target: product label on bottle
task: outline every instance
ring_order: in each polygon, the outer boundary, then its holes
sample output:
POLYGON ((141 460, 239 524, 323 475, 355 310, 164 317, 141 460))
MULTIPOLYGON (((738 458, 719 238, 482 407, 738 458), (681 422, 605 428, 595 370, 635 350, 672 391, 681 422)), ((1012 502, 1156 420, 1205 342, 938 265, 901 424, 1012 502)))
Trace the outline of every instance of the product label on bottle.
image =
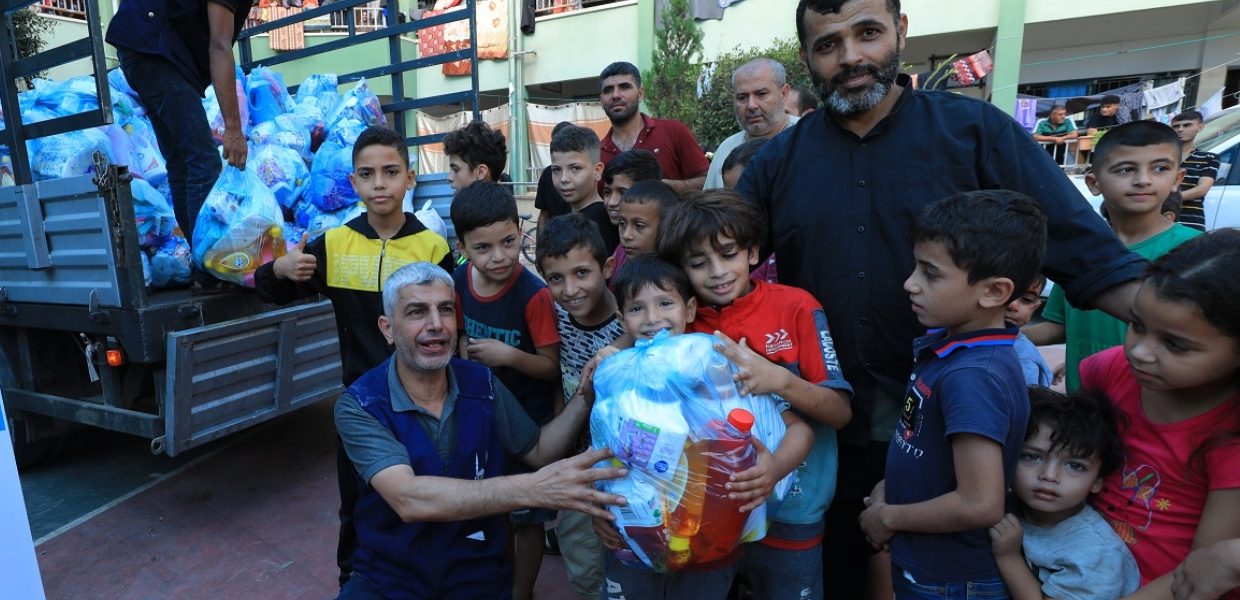
POLYGON ((685 445, 685 435, 666 431, 656 426, 632 419, 622 419, 618 437, 622 445, 622 458, 633 467, 643 469, 653 476, 668 479, 673 477, 685 445))

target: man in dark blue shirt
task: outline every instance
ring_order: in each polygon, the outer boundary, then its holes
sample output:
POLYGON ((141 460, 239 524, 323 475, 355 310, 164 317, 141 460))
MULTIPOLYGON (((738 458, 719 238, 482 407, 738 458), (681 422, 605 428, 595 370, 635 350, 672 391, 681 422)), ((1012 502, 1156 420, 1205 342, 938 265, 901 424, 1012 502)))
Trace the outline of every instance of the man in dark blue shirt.
POLYGON ((167 162, 168 178, 178 225, 190 243, 198 214, 220 171, 219 156, 201 100, 208 84, 214 87, 224 122, 223 157, 231 165, 244 169, 248 152, 239 110, 232 48, 251 8, 252 0, 123 0, 108 28, 105 40, 117 48, 121 69, 151 121, 159 147, 167 162))
POLYGON ((900 55, 908 27, 897 0, 801 0, 796 13, 801 50, 825 109, 813 113, 769 142, 749 165, 736 189, 767 210, 770 246, 778 258, 781 281, 810 291, 826 307, 845 377, 854 385, 853 422, 841 432, 837 494, 827 517, 827 536, 823 554, 826 585, 840 597, 863 597, 868 549, 857 522, 864 498, 881 477, 888 445, 898 418, 898 409, 912 364, 911 341, 924 333, 911 311, 901 283, 913 269, 910 221, 926 205, 960 191, 1003 188, 1020 191, 1038 200, 1050 223, 1044 272, 1064 288, 1075 305, 1096 307, 1116 315, 1126 313, 1143 267, 1143 260, 1127 251, 1037 143, 1016 122, 991 105, 954 94, 911 90, 907 76, 899 75, 900 55))

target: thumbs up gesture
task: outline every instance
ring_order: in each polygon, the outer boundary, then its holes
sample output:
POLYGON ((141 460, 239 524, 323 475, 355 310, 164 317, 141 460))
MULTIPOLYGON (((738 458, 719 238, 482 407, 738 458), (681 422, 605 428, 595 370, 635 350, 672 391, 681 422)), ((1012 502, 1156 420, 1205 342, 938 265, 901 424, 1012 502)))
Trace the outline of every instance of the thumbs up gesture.
POLYGON ((303 233, 300 241, 283 256, 274 261, 273 270, 278 278, 290 280, 296 282, 304 282, 310 279, 317 267, 317 259, 314 255, 303 252, 308 241, 308 233, 303 233))

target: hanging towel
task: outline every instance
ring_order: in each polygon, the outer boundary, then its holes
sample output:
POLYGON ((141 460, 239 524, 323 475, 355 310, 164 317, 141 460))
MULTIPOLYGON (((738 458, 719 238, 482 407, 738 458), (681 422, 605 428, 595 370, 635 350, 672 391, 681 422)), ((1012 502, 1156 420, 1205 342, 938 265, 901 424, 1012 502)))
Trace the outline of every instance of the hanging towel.
POLYGON ((1181 78, 1174 82, 1148 91, 1144 93, 1145 104, 1150 110, 1158 109, 1177 102, 1184 97, 1184 79, 1181 78))
POLYGON ((1014 116, 1015 120, 1019 123, 1028 131, 1033 131, 1038 119, 1037 112, 1038 101, 1035 99, 1021 98, 1017 100, 1017 104, 1014 116))

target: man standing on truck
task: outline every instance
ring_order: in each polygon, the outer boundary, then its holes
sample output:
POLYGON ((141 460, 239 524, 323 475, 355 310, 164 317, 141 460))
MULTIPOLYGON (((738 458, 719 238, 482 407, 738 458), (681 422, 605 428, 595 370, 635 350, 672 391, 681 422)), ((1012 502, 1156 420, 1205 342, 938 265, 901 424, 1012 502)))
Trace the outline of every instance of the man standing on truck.
POLYGON ((386 281, 383 292, 384 315, 378 318, 377 328, 396 349, 395 355, 354 382, 335 404, 336 425, 343 443, 363 483, 356 513, 359 547, 354 559, 355 572, 338 598, 510 598, 512 591, 512 559, 508 554, 506 513, 521 507, 576 510, 607 520, 613 517, 600 505, 624 503, 624 498, 594 489, 594 481, 625 476, 624 468, 590 468, 610 455, 607 450, 590 451, 552 463, 569 451, 588 417, 593 402, 583 392, 540 430, 486 365, 452 357, 457 344, 457 306, 452 277, 442 268, 426 262, 403 266, 386 281), (510 457, 520 458, 537 472, 503 476, 510 457))
MULTIPOLYGON (((150 118, 160 150, 165 157, 176 219, 188 242, 192 243, 192 232, 199 213, 221 170, 220 159, 201 100, 208 85, 213 85, 224 122, 223 157, 231 165, 244 170, 248 151, 236 93, 236 70, 232 48, 251 8, 252 0, 122 0, 107 30, 106 41, 116 47, 122 72, 150 118)), ((196 271, 195 288, 218 287, 218 280, 196 271)))

